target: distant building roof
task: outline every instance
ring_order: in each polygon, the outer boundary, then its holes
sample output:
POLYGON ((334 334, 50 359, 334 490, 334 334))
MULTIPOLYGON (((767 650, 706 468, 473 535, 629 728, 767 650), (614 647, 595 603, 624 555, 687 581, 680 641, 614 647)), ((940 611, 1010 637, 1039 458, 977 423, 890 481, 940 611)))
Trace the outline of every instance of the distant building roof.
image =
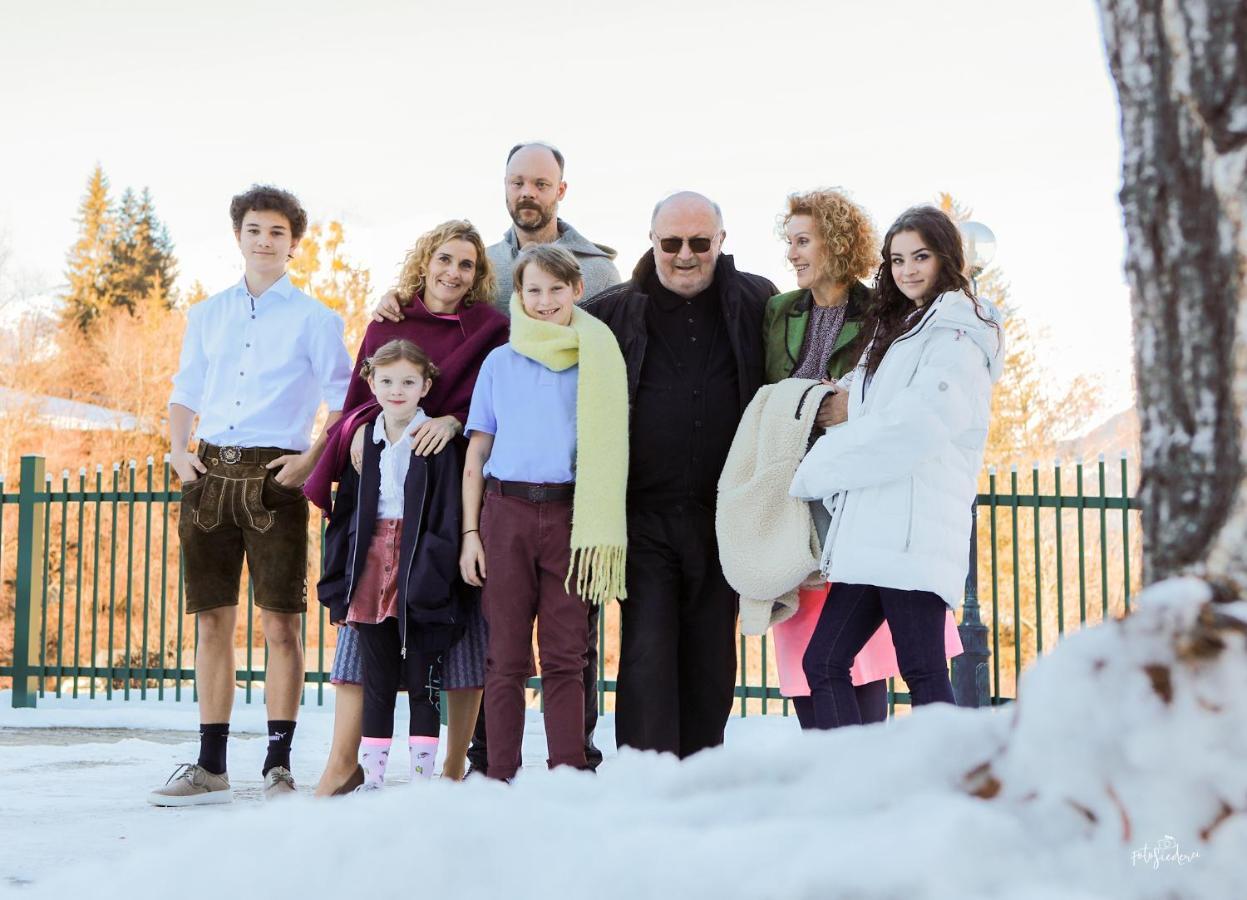
POLYGON ((7 388, 0 388, 0 419, 19 409, 29 409, 52 428, 68 430, 89 431, 108 430, 149 432, 153 430, 149 424, 143 423, 133 414, 93 404, 44 395, 38 395, 7 388))

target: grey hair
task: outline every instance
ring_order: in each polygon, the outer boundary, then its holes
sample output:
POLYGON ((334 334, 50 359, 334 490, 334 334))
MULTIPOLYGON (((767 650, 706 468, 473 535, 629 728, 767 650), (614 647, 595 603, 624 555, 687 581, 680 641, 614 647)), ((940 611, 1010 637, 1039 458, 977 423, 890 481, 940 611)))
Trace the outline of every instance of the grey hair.
POLYGON ((695 198, 709 205, 715 213, 718 229, 722 232, 724 225, 722 212, 719 205, 704 195, 693 191, 677 191, 660 200, 655 204, 651 217, 651 231, 654 226, 658 215, 662 208, 673 200, 695 198))

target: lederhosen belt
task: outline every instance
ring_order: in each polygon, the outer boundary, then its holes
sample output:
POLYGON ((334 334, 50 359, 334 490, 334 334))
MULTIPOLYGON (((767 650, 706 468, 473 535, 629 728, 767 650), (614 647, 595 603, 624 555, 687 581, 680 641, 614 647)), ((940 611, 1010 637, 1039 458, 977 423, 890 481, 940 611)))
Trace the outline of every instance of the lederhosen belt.
POLYGON ((280 456, 294 454, 295 451, 272 447, 244 447, 215 445, 205 441, 200 441, 197 451, 199 458, 210 465, 222 464, 227 465, 247 464, 252 465, 265 465, 280 456))

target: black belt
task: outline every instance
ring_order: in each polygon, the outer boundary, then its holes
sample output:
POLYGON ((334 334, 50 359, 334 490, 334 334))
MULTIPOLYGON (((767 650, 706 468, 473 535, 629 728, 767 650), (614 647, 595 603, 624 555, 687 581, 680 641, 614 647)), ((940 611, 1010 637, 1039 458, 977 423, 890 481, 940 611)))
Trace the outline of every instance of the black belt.
POLYGON ((504 496, 522 498, 536 503, 547 502, 566 502, 574 499, 574 483, 550 484, 542 484, 513 481, 503 481, 489 477, 486 481, 486 491, 504 496))
POLYGON ((219 446, 201 440, 197 452, 199 458, 212 463, 219 462, 228 465, 241 464, 264 465, 281 456, 293 453, 293 451, 272 447, 253 447, 219 446))

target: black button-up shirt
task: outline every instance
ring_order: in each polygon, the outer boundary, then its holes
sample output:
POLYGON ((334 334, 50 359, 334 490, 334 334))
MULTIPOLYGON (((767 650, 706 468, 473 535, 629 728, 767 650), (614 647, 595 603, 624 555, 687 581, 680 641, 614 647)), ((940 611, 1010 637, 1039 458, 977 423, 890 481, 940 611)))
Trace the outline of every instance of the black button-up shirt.
POLYGON ((646 310, 647 345, 632 414, 629 487, 629 504, 638 508, 682 509, 686 505, 714 508, 717 483, 740 417, 737 368, 722 311, 717 283, 689 300, 665 290, 655 276, 645 284, 649 299, 646 310))

